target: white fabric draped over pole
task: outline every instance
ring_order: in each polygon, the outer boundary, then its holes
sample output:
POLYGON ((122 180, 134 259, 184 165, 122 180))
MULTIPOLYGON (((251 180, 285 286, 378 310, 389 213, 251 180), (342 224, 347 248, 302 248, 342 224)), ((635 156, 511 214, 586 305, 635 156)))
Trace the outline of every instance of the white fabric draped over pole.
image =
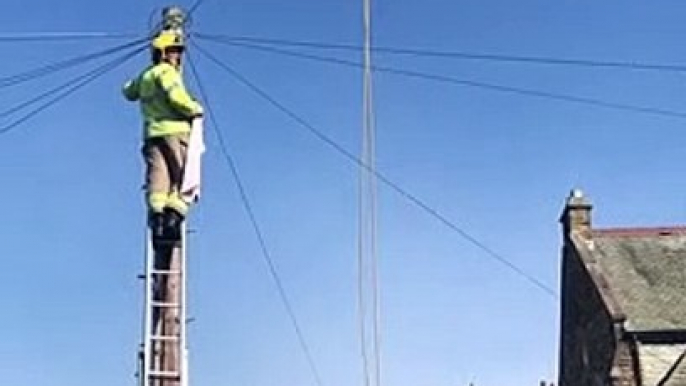
POLYGON ((202 166, 202 156, 206 149, 204 141, 204 127, 202 118, 195 118, 192 123, 192 127, 188 147, 181 189, 181 194, 184 200, 188 203, 192 203, 198 200, 201 192, 202 166))

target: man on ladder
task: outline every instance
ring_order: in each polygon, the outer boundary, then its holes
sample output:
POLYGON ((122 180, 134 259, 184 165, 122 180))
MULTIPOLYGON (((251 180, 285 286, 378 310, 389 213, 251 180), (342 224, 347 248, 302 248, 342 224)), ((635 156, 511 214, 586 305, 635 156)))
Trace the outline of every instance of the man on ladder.
POLYGON ((186 284, 185 271, 186 252, 183 222, 191 203, 197 196, 199 185, 194 188, 195 193, 189 194, 188 179, 184 180, 184 172, 195 171, 199 162, 188 162, 188 145, 192 143, 190 161, 196 161, 198 138, 202 138, 200 125, 203 107, 190 96, 186 90, 181 73, 182 56, 185 48, 183 28, 184 16, 180 9, 170 8, 163 12, 163 29, 152 41, 152 64, 137 77, 126 83, 123 89, 124 96, 131 101, 139 101, 144 123, 144 139, 143 154, 146 165, 146 193, 151 240, 146 251, 144 342, 142 346, 140 381, 143 386, 187 386, 186 306, 185 301, 186 284))
POLYGON ((144 140, 143 153, 146 164, 146 189, 149 214, 149 224, 154 242, 180 240, 181 225, 188 211, 189 204, 182 195, 181 189, 189 137, 193 120, 202 116, 203 107, 187 93, 181 73, 181 62, 184 49, 184 37, 180 31, 164 30, 152 42, 152 65, 145 70, 136 78, 126 83, 123 89, 124 95, 129 101, 139 101, 144 123, 144 140))

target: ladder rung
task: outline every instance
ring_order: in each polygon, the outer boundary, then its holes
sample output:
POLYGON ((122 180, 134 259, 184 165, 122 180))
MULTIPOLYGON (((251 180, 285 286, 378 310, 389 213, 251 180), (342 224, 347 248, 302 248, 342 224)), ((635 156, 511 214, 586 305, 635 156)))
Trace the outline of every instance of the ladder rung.
POLYGON ((167 308, 179 308, 181 307, 180 303, 172 303, 164 302, 154 301, 152 302, 151 303, 152 307, 167 308))
POLYGON ((151 339, 155 341, 179 341, 180 339, 180 337, 176 336, 168 336, 154 335, 150 337, 152 338, 151 339))
POLYGON ((175 371, 168 371, 154 370, 150 370, 148 373, 149 377, 158 378, 180 378, 180 373, 175 371))
POLYGON ((182 271, 178 270, 152 270, 152 274, 163 275, 180 275, 182 271))

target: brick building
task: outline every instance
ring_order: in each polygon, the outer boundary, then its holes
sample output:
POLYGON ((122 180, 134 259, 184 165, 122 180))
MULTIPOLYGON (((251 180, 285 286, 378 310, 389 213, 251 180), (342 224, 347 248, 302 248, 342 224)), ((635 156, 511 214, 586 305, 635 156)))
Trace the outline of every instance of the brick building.
POLYGON ((591 218, 592 205, 580 191, 573 191, 566 203, 561 219, 563 231, 559 371, 558 386, 686 386, 686 227, 593 229, 591 218))

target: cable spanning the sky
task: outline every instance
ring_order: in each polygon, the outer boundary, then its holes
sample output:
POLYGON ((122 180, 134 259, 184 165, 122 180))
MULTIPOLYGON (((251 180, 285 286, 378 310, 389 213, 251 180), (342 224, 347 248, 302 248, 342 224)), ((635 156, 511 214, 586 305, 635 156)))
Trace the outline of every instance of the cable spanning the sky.
POLYGON ((373 173, 379 181, 409 201, 432 217, 440 222, 483 252, 489 257, 527 281, 535 287, 554 299, 558 298, 556 291, 531 274, 516 265, 461 228, 454 222, 413 194, 399 185, 379 171, 371 169, 356 156, 293 111, 272 97, 266 92, 230 66, 217 58, 199 45, 194 44, 198 51, 208 59, 214 63, 277 109, 294 121, 308 132, 354 164, 373 173))
POLYGON ((13 75, 0 78, 0 88, 10 87, 22 83, 39 79, 43 77, 102 58, 109 56, 135 46, 139 46, 149 39, 143 38, 124 44, 110 47, 87 54, 81 55, 57 62, 39 67, 13 75))
POLYGON ((114 69, 120 66, 141 52, 147 49, 146 45, 134 49, 105 63, 86 73, 73 78, 35 97, 23 102, 0 113, 0 117, 8 117, 42 101, 46 101, 22 116, 4 126, 0 126, 0 135, 8 133, 19 126, 23 123, 61 101, 70 95, 114 69))
POLYGON ((206 0, 196 0, 194 4, 189 8, 188 13, 188 18, 192 18, 193 14, 198 10, 201 5, 203 5, 206 0))
POLYGON ((259 243, 261 254, 276 287, 280 299, 287 313, 296 335, 315 382, 319 386, 323 386, 323 382, 300 324, 272 257, 264 236, 254 211, 235 161, 229 150, 228 144, 219 128, 218 122, 210 106, 210 101, 203 85, 196 67, 190 56, 188 56, 188 62, 202 98, 205 101, 207 113, 219 143, 222 154, 230 170, 237 187, 241 201, 249 219, 250 223, 259 243))
POLYGON ((372 52, 372 27, 371 0, 363 0, 363 27, 364 39, 363 62, 363 93, 361 147, 361 161, 368 168, 359 168, 358 263, 358 305, 363 381, 364 386, 381 386, 381 314, 378 246, 377 239, 377 183, 375 174, 376 166, 376 138, 373 91, 372 52))
MULTIPOLYGON (((372 66, 375 72, 385 73, 465 87, 471 87, 504 93, 559 101, 585 105, 594 107, 682 119, 686 119, 686 112, 614 102, 600 99, 584 97, 531 89, 522 88, 458 78, 450 76, 384 66, 372 66)), ((197 37, 200 39, 230 46, 246 48, 315 61, 345 66, 359 69, 364 67, 363 63, 331 57, 310 54, 266 46, 240 43, 230 43, 219 40, 197 37)))
MULTIPOLYGON (((363 69, 365 74, 364 130, 363 135, 363 157, 359 159, 297 115, 233 69, 204 50, 198 48, 203 54, 266 100, 347 158, 358 164, 363 172, 361 182, 365 180, 364 174, 372 175, 454 231, 483 251, 489 256, 527 280, 537 288, 556 299, 559 295, 552 288, 514 264, 465 231, 439 212, 381 174, 375 169, 373 151, 368 141, 373 141, 373 135, 369 138, 370 132, 366 125, 373 125, 373 108, 371 96, 371 79, 367 78, 369 69, 443 81, 453 82, 457 81, 452 78, 403 70, 373 67, 370 59, 371 51, 365 51, 365 58, 362 64, 329 58, 324 61, 355 66, 363 69), (369 158, 368 150, 372 150, 372 159, 369 158)), ((509 91, 531 96, 550 97, 573 102, 597 104, 602 107, 625 109, 632 111, 685 118, 686 114, 633 106, 623 105, 588 99, 492 85, 487 86, 499 91, 509 91)), ((380 367, 380 342, 373 349, 374 361, 369 355, 364 345, 366 345, 365 320, 360 320, 363 347, 362 351, 364 366, 363 373, 365 385, 370 385, 374 379, 377 385, 381 386, 380 367)), ((360 277, 366 273, 361 264, 375 264, 366 260, 360 255, 360 277)), ((361 318, 364 318, 365 312, 363 306, 366 300, 360 295, 361 318)), ((312 56, 283 51, 287 55, 316 58, 312 56)), ((369 220, 360 223, 369 230, 375 230, 375 226, 371 228, 369 220)), ((379 326, 376 318, 373 335, 378 338, 379 326)), ((360 279, 359 286, 360 294, 363 294, 364 281, 360 279)), ((238 44, 251 48, 266 49, 261 46, 238 44)), ((663 363, 670 364, 662 358, 648 354, 663 363)), ((616 67, 609 62, 598 66, 616 67)), ((643 64, 643 68, 634 66, 634 69, 658 69, 648 68, 643 64)), ((372 308, 378 313, 378 304, 372 308)), ((475 83, 470 85, 479 87, 483 85, 475 83)), ((563 379, 561 386, 566 386, 563 379)), ((361 190, 361 205, 363 195, 361 190)), ((377 291, 373 296, 379 296, 377 291)), ((272 48, 267 49, 271 51, 276 51, 272 48)), ((322 57, 316 57, 317 61, 322 57)))
MULTIPOLYGON (((497 62, 531 64, 573 67, 604 68, 634 70, 669 72, 686 72, 686 65, 648 63, 621 61, 611 61, 584 59, 572 59, 536 56, 530 56, 474 53, 458 51, 447 51, 393 47, 373 47, 372 52, 380 54, 388 54, 421 57, 428 57, 448 59, 488 61, 497 62)), ((269 38, 264 38, 248 36, 238 36, 198 33, 194 36, 230 43, 251 43, 274 46, 307 48, 333 51, 352 51, 356 52, 363 51, 364 47, 358 45, 269 38)))
POLYGON ((20 43, 37 42, 43 43, 46 42, 60 42, 86 40, 107 39, 122 39, 139 38, 144 34, 130 33, 91 32, 29 32, 27 33, 0 33, 0 43, 11 43, 22 42, 20 43))
MULTIPOLYGON (((673 72, 681 73, 686 72, 686 65, 585 59, 575 59, 548 57, 479 53, 396 47, 373 47, 373 53, 384 54, 463 60, 471 60, 514 63, 576 67, 620 69, 648 71, 673 72)), ((63 42, 85 40, 114 39, 124 39, 142 37, 147 34, 132 33, 101 32, 93 31, 91 32, 37 32, 15 33, 0 33, 0 43, 33 42, 39 43, 50 42, 63 42)), ((199 32, 192 34, 197 37, 229 43, 250 43, 273 46, 309 48, 332 51, 363 51, 364 47, 351 44, 282 39, 235 35, 211 34, 199 32)), ((195 13, 205 0, 197 0, 189 9, 189 17, 195 13)))
MULTIPOLYGON (((456 85, 472 87, 513 94, 576 103, 598 107, 677 118, 686 118, 686 112, 625 104, 601 100, 493 84, 411 70, 371 65, 371 52, 408 56, 550 65, 670 72, 686 72, 686 66, 622 62, 515 56, 383 47, 372 48, 369 34, 364 47, 351 45, 200 34, 194 34, 198 39, 305 59, 363 69, 365 80, 362 157, 356 156, 225 63, 200 48, 201 53, 334 150, 358 166, 361 172, 361 181, 374 187, 378 180, 481 250, 488 256, 523 278, 547 295, 557 298, 555 290, 513 263, 461 228, 453 221, 378 171, 375 166, 372 72, 386 73, 456 85), (293 47, 364 52, 365 58, 362 63, 282 49, 277 47, 293 47)), ((210 102, 194 65, 189 56, 189 63, 203 99, 208 103, 207 113, 218 139, 221 150, 238 188, 239 194, 259 243, 261 252, 295 332, 316 384, 322 386, 322 380, 309 347, 270 252, 238 170, 214 115, 209 106, 210 102)), ((0 135, 8 132, 134 57, 146 48, 139 47, 37 96, 1 112, 0 117, 7 117, 33 106, 39 106, 0 129, 0 135)), ((148 40, 147 36, 135 41, 39 67, 17 74, 0 78, 0 89, 34 80, 133 48, 148 40)), ((0 43, 23 42, 51 42, 96 39, 117 39, 143 36, 138 34, 74 33, 0 34, 0 43)), ((375 335, 376 345, 372 352, 377 368, 374 376, 369 375, 374 364, 365 360, 365 375, 369 386, 374 378, 377 386, 381 385, 380 366, 380 339, 375 335)), ((372 204, 373 217, 361 221, 361 226, 376 233, 376 208, 372 204)), ((372 305, 375 317, 373 329, 379 331, 379 303, 372 305)), ((189 12, 189 17, 203 4, 204 0, 196 0, 189 12)), ((366 199, 376 201, 375 193, 372 189, 366 199)), ((378 302, 378 287, 373 287, 373 298, 378 302)), ((364 275, 363 260, 360 256, 360 276, 364 275)), ((375 236, 366 245, 376 245, 375 236)), ((363 329, 361 335, 364 343, 366 334, 363 329)), ((372 285, 378 286, 377 279, 373 279, 372 285)), ((365 194, 361 186, 360 199, 365 194)), ((373 275, 377 275, 375 265, 373 275)), ((360 304, 364 302, 361 295, 360 304)))

